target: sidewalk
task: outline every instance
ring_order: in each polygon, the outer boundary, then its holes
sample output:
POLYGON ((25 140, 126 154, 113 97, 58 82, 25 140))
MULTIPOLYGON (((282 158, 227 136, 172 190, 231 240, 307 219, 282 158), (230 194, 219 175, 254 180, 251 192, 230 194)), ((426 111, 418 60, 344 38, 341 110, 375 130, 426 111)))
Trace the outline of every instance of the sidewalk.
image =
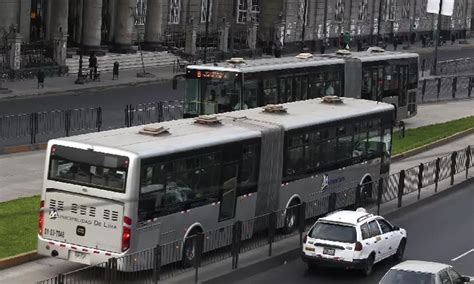
POLYGON ((137 78, 137 72, 141 72, 141 69, 125 70, 119 73, 120 76, 118 80, 112 80, 112 73, 102 73, 100 82, 95 81, 87 82, 79 85, 74 83, 77 78, 75 74, 70 74, 69 76, 57 77, 47 77, 45 80, 44 88, 37 89, 37 79, 32 79, 16 81, 12 82, 8 81, 3 83, 3 87, 9 89, 10 92, 4 94, 0 93, 0 99, 34 96, 57 94, 72 93, 89 90, 98 90, 115 87, 121 87, 161 82, 171 80, 175 74, 173 72, 173 66, 163 66, 165 67, 146 68, 146 72, 153 74, 155 77, 147 78, 137 78))

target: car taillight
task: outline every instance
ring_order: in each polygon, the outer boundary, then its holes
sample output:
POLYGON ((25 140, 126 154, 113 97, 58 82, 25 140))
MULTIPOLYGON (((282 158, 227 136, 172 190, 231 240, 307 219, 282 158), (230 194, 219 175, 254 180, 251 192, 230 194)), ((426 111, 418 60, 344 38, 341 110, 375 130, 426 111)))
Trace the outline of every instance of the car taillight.
POLYGON ((123 221, 124 222, 122 236, 122 252, 124 252, 129 249, 130 245, 131 233, 131 228, 127 227, 130 226, 132 223, 132 219, 126 216, 124 216, 123 221))
POLYGON ((303 239, 303 243, 306 243, 307 241, 307 235, 304 235, 303 239))
POLYGON ((38 218, 38 232, 40 236, 43 236, 43 232, 44 218, 44 200, 41 200, 40 203, 40 208, 38 218))
POLYGON ((363 247, 362 244, 363 243, 357 242, 355 245, 355 246, 354 250, 357 251, 361 251, 363 247))

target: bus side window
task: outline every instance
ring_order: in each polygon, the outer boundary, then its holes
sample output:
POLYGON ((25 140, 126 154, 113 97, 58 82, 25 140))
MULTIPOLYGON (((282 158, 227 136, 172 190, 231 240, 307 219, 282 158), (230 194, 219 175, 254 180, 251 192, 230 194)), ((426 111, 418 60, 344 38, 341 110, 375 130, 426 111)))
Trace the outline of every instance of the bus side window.
POLYGON ((277 104, 278 102, 278 89, 277 80, 278 79, 274 78, 263 79, 263 104, 264 106, 268 104, 277 104))

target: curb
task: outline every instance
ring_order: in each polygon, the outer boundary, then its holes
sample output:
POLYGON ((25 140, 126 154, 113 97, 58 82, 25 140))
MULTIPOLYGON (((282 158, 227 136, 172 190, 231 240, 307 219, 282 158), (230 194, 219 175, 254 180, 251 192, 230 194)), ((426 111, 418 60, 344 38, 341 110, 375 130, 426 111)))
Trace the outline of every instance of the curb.
POLYGON ((37 97, 41 97, 52 96, 61 94, 62 95, 73 95, 81 93, 99 91, 112 89, 117 88, 123 88, 133 86, 140 86, 145 85, 162 83, 171 81, 173 79, 166 79, 161 78, 157 79, 151 80, 124 83, 112 85, 96 86, 83 88, 72 90, 60 90, 48 91, 43 93, 29 94, 21 95, 23 94, 14 94, 3 96, 0 100, 13 99, 19 99, 37 97))
POLYGON ((38 255, 36 250, 32 251, 13 256, 1 259, 0 260, 0 270, 15 266, 39 259, 44 258, 44 256, 38 255))
POLYGON ((0 150, 0 155, 13 154, 26 152, 40 150, 45 150, 47 147, 47 143, 43 143, 39 144, 23 145, 13 146, 1 147, 0 150))
POLYGON ((432 149, 436 147, 445 145, 458 139, 474 134, 474 127, 469 129, 455 134, 444 138, 423 146, 398 154, 392 157, 391 160, 392 162, 407 158, 432 149))

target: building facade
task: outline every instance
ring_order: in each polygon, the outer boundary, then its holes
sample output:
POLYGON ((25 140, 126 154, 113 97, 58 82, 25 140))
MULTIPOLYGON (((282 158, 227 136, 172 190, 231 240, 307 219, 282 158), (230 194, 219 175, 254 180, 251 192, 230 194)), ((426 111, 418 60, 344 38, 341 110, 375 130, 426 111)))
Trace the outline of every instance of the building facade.
MULTIPOLYGON (((269 50, 277 39, 286 47, 303 45, 313 50, 318 50, 323 43, 330 45, 340 44, 341 34, 349 33, 351 38, 372 43, 382 40, 389 40, 395 36, 403 40, 419 39, 421 35, 432 36, 437 23, 437 16, 426 12, 427 0, 215 0, 0 0, 0 35, 5 35, 13 29, 22 36, 23 42, 50 41, 54 35, 60 31, 68 35, 68 47, 83 45, 90 49, 107 49, 119 52, 128 52, 140 40, 149 48, 186 48, 186 42, 192 41, 197 52, 205 46, 211 49, 250 49, 258 47, 269 50)), ((455 0, 454 13, 452 17, 442 16, 442 35, 449 37, 453 34, 459 39, 470 35, 472 19, 474 15, 473 4, 474 0, 455 0)))

